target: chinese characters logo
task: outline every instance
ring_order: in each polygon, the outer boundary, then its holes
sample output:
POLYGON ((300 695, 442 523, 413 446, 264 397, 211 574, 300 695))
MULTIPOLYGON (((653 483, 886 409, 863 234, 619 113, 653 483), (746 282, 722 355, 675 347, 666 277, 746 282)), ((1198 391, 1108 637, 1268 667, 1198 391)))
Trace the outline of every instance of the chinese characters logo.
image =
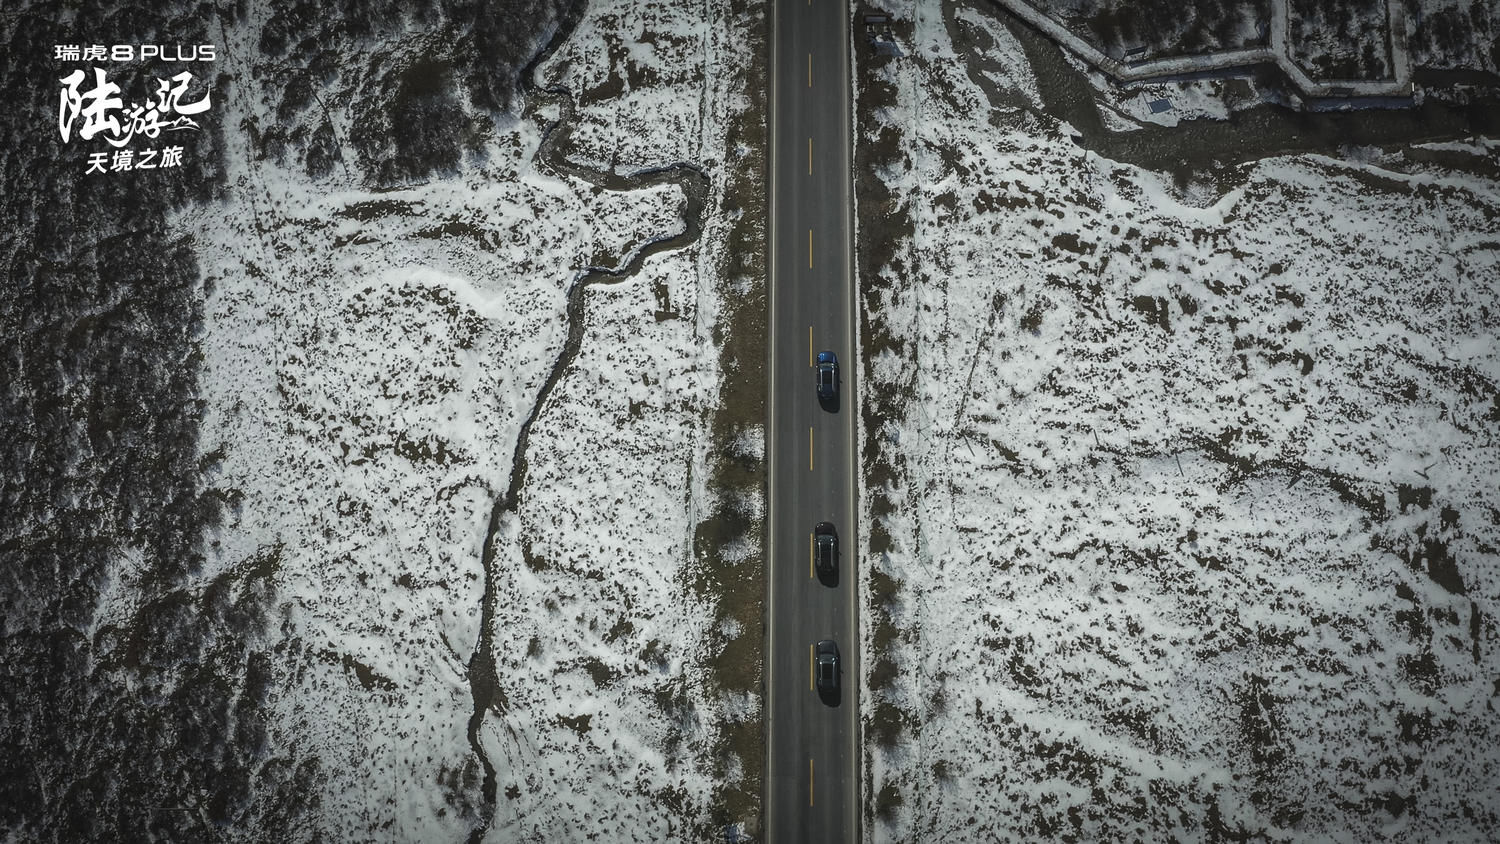
MULTIPOLYGON (((110 81, 108 71, 93 66, 92 78, 80 68, 61 78, 57 126, 62 140, 66 145, 76 139, 86 142, 101 137, 115 152, 91 152, 88 157, 86 174, 177 167, 182 165, 183 146, 135 150, 126 148, 139 136, 154 140, 163 134, 200 129, 194 116, 207 112, 211 106, 211 92, 206 90, 198 99, 189 101, 187 96, 193 79, 192 73, 183 71, 164 79, 155 79, 155 89, 141 102, 125 102, 121 87, 110 81)), ((106 47, 56 46, 54 57, 60 59, 101 60, 106 54, 106 47)), ((123 57, 120 46, 110 50, 111 57, 123 57)))

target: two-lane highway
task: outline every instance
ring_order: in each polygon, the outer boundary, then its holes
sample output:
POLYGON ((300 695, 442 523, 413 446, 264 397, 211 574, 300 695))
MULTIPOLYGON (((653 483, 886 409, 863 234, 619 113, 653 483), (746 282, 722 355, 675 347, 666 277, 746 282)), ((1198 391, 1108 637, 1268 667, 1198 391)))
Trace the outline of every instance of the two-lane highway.
POLYGON ((851 842, 857 839, 859 820, 858 650, 856 617, 857 553, 854 492, 856 407, 852 274, 849 12, 845 0, 773 0, 771 35, 770 157, 769 501, 768 734, 766 811, 768 840, 777 844, 851 842), (813 663, 816 642, 836 640, 841 655, 842 693, 837 699, 824 698, 814 688, 813 663), (822 520, 836 525, 841 552, 835 577, 818 577, 812 566, 812 530, 822 520), (842 379, 837 404, 820 403, 815 392, 813 357, 824 349, 838 354, 842 379))

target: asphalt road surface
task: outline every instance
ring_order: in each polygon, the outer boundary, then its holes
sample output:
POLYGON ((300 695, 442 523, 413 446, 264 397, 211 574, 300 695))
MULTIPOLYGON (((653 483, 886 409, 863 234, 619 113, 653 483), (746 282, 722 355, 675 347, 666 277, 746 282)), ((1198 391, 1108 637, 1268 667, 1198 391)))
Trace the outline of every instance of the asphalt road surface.
POLYGON ((852 273, 849 11, 845 0, 772 0, 770 117, 771 239, 770 281, 769 514, 768 725, 766 839, 776 844, 853 842, 859 835, 858 651, 855 596, 858 579, 854 514, 855 426, 852 273), (842 694, 827 699, 813 689, 813 646, 825 638, 837 641, 842 663, 842 694), (812 565, 812 529, 819 521, 833 521, 839 533, 841 553, 835 578, 815 576, 812 565), (826 349, 838 354, 842 384, 838 403, 820 403, 815 391, 813 356, 826 349))

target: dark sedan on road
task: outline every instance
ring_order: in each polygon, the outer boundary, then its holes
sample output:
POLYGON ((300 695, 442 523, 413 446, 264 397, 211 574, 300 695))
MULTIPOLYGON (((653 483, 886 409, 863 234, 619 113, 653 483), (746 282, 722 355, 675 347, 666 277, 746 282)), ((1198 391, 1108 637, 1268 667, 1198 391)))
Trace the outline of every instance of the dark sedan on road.
POLYGON ((819 574, 830 578, 836 573, 838 552, 838 537, 834 524, 825 521, 817 524, 814 529, 814 556, 816 569, 819 574))
POLYGON ((821 696, 836 698, 840 691, 840 658, 836 643, 832 640, 823 640, 816 643, 815 672, 817 690, 821 696))
POLYGON ((837 358, 834 352, 825 350, 818 353, 816 360, 816 387, 818 399, 830 403, 838 398, 839 384, 839 367, 837 358))

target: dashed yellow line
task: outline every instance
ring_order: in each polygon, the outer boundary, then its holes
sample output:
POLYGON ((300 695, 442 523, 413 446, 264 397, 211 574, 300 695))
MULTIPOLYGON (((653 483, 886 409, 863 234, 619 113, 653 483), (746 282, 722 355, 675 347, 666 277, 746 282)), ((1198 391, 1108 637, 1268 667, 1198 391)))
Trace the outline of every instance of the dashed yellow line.
POLYGON ((812 86, 812 72, 811 53, 808 53, 807 58, 807 85, 810 89, 812 86))
POLYGON ((811 425, 809 428, 809 471, 813 471, 814 459, 814 440, 813 433, 814 429, 811 425))
POLYGON ((809 340, 808 344, 809 362, 809 367, 814 367, 813 338, 813 327, 810 325, 808 329, 808 334, 809 340))
POLYGON ((813 232, 810 227, 808 234, 808 263, 810 270, 813 266, 813 232))
POLYGON ((809 691, 813 690, 814 684, 814 645, 810 644, 809 647, 809 691))
POLYGON ((808 175, 812 175, 812 140, 810 136, 808 139, 808 175))
POLYGON ((810 579, 814 577, 814 536, 811 532, 809 535, 809 575, 810 579))
POLYGON ((814 761, 811 757, 809 760, 809 805, 810 807, 814 805, 814 786, 815 782, 814 775, 814 761))

